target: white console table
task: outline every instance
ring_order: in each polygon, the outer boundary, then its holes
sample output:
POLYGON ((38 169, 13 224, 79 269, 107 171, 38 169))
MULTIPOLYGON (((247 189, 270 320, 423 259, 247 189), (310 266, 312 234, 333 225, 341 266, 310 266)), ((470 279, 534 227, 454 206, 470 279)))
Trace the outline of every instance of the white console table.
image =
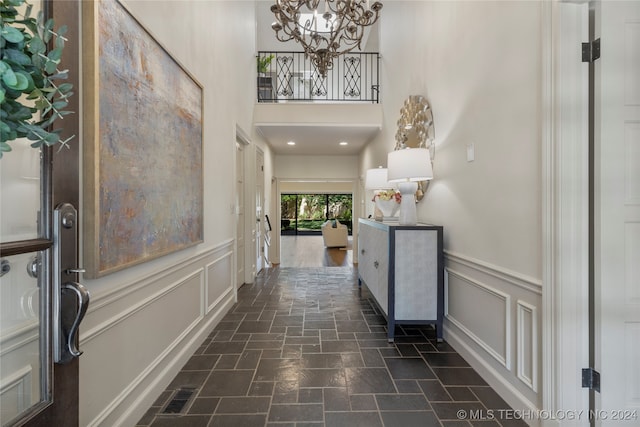
POLYGON ((395 324, 435 324, 437 341, 442 341, 442 325, 444 310, 444 268, 443 245, 443 227, 430 225, 401 226, 392 222, 379 222, 359 218, 358 248, 359 252, 358 266, 359 284, 365 283, 387 320, 389 343, 394 341, 395 324))

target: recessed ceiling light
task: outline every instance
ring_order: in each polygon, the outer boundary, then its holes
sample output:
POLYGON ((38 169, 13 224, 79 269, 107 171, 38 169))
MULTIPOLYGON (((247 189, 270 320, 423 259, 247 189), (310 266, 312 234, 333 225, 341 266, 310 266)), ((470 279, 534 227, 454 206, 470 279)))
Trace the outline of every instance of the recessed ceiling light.
POLYGON ((348 145, 348 142, 344 141, 343 141, 339 143, 339 145, 344 146, 348 145))
POLYGON ((295 145, 297 144, 293 141, 290 141, 286 143, 291 146, 295 145))

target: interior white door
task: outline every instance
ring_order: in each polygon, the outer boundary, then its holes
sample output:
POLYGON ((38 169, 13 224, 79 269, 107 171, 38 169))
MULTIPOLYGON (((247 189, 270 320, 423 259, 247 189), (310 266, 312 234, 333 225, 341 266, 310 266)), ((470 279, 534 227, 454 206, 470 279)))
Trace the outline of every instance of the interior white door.
POLYGON ((256 275, 264 268, 264 238, 262 230, 263 228, 262 224, 264 220, 263 204, 264 204, 264 153, 258 149, 256 152, 256 191, 255 195, 256 199, 256 216, 255 239, 256 249, 255 253, 256 257, 256 275))
POLYGON ((236 283, 237 289, 244 284, 245 276, 245 190, 245 168, 244 145, 236 141, 236 199, 235 203, 236 209, 236 246, 237 250, 236 283))
POLYGON ((601 373, 601 393, 596 393, 596 421, 601 426, 640 425, 640 1, 598 1, 595 5, 595 36, 601 39, 601 58, 595 62, 595 145, 594 149, 595 175, 594 242, 595 256, 595 369, 601 373))

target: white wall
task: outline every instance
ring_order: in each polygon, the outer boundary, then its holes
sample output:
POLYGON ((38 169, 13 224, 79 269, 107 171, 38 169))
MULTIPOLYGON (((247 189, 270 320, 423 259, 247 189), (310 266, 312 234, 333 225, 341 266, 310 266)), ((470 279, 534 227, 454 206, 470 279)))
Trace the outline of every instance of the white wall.
POLYGON ((303 182, 295 181, 280 181, 280 193, 307 194, 314 193, 312 194, 341 193, 351 193, 353 190, 353 184, 349 181, 325 181, 321 182, 317 181, 316 182, 312 181, 303 182))
POLYGON ((275 170, 276 176, 280 179, 297 179, 301 180, 324 179, 357 179, 358 175, 358 156, 317 156, 283 155, 275 155, 275 170))
MULTIPOLYGON (((188 7, 172 1, 129 1, 125 2, 135 16, 204 87, 204 243, 194 247, 94 280, 83 280, 91 293, 92 301, 81 329, 81 348, 85 351, 80 361, 80 424, 84 426, 134 425, 155 400, 232 304, 234 300, 234 256, 235 214, 231 209, 234 199, 235 135, 236 124, 251 135, 255 85, 255 64, 255 10, 253 2, 235 1, 189 2, 188 7), (176 19, 177 7, 180 11, 180 19, 176 19)), ((272 165, 271 154, 265 149, 265 163, 272 165)))
POLYGON ((385 121, 382 133, 363 153, 360 159, 360 176, 366 169, 386 163, 386 153, 393 149, 396 122, 404 99, 411 95, 425 95, 434 113, 436 153, 434 163, 434 178, 423 201, 418 204, 418 221, 443 225, 445 231, 446 269, 448 296, 446 339, 456 347, 511 404, 518 408, 540 406, 541 254, 541 73, 541 2, 400 1, 385 3, 380 31, 382 62, 382 98, 385 121), (466 145, 474 143, 475 162, 466 162, 466 145))

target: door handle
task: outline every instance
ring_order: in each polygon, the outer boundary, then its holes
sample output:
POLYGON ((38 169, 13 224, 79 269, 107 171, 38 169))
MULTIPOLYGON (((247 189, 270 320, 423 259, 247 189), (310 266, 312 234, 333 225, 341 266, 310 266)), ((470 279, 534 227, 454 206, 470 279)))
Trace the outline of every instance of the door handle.
POLYGON ((76 282, 68 282, 63 285, 62 290, 72 291, 75 295, 77 299, 77 311, 75 319, 72 324, 71 328, 67 331, 63 331, 63 335, 66 335, 66 349, 72 357, 79 357, 82 353, 77 346, 77 335, 79 326, 85 315, 90 301, 90 295, 84 286, 76 282))
POLYGON ((80 324, 87 312, 90 296, 86 288, 78 282, 78 274, 85 271, 77 266, 77 211, 70 203, 64 203, 55 208, 53 222, 53 287, 52 291, 53 307, 53 342, 54 362, 64 364, 83 354, 78 348, 78 333, 80 324))

